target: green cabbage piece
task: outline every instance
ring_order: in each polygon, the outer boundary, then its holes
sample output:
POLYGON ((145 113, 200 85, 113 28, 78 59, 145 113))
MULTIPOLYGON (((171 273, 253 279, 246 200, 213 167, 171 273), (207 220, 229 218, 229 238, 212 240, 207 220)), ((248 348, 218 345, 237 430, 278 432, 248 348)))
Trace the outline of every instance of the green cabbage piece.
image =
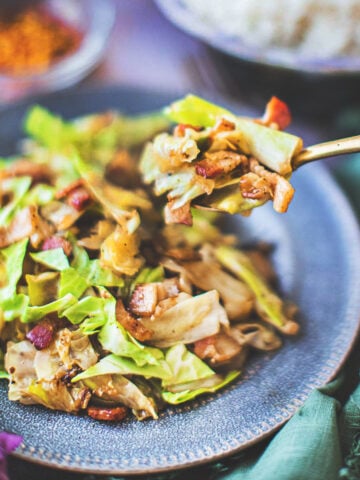
POLYGON ((234 248, 225 246, 216 247, 214 251, 216 257, 221 264, 239 278, 245 282, 255 295, 257 310, 260 316, 265 320, 277 327, 281 329, 287 324, 288 320, 285 315, 283 309, 284 305, 282 301, 269 287, 257 272, 253 266, 249 258, 242 252, 234 248))
POLYGON ((68 259, 64 252, 62 248, 54 248, 56 249, 51 249, 35 253, 30 253, 31 258, 36 262, 41 264, 53 270, 58 271, 66 270, 70 267, 68 259))
POLYGON ((22 275, 23 265, 28 243, 28 239, 24 239, 20 241, 0 250, 0 307, 2 302, 11 298, 16 294, 17 284, 22 275))
POLYGON ((174 306, 165 311, 162 315, 151 320, 142 318, 142 323, 154 333, 149 342, 153 345, 160 348, 164 348, 172 346, 178 343, 193 343, 205 337, 213 335, 219 332, 221 325, 228 325, 228 319, 224 308, 220 305, 218 292, 214 290, 192 297, 187 297, 181 300, 174 306))
POLYGON ((11 201, 7 205, 0 209, 0 225, 3 226, 7 225, 12 218, 15 211, 28 191, 31 185, 32 181, 30 177, 23 176, 25 177, 6 178, 1 181, 1 189, 3 193, 8 192, 12 197, 11 201))
POLYGON ((73 324, 79 324, 88 317, 101 317, 104 324, 106 321, 105 303, 110 300, 104 298, 92 296, 87 296, 82 298, 82 299, 71 305, 67 309, 62 312, 61 316, 66 318, 73 324))
POLYGON ((212 377, 208 377, 204 379, 199 381, 193 382, 193 385, 187 385, 187 389, 180 391, 176 392, 172 392, 164 390, 162 393, 162 397, 167 403, 174 404, 178 404, 186 402, 193 399, 198 396, 205 393, 212 393, 222 388, 231 382, 239 376, 241 372, 237 371, 232 371, 224 376, 220 375, 215 375, 212 377))
POLYGON ((124 279, 113 272, 110 268, 102 267, 98 259, 90 260, 86 250, 75 243, 75 239, 70 237, 73 247, 73 260, 70 266, 75 269, 80 276, 86 281, 89 286, 119 287, 124 287, 124 279))
POLYGON ((117 148, 130 148, 142 144, 156 133, 169 129, 169 122, 162 112, 151 112, 147 114, 132 116, 123 116, 119 114, 113 114, 112 120, 99 128, 97 124, 102 115, 88 115, 73 121, 67 121, 36 104, 27 113, 24 124, 26 132, 39 143, 52 150, 63 150, 70 145, 76 146, 79 152, 87 157, 104 164, 110 160, 112 155, 117 148))
POLYGON ((165 355, 165 359, 171 370, 172 374, 172 378, 168 380, 163 380, 162 385, 165 388, 170 385, 174 385, 191 382, 197 380, 209 377, 215 374, 213 370, 197 356, 189 351, 183 344, 177 344, 167 350, 165 355))
POLYGON ((26 133, 48 148, 54 150, 61 150, 66 145, 71 144, 77 141, 79 137, 79 133, 74 125, 69 122, 64 121, 62 118, 50 112, 37 104, 28 111, 25 119, 24 126, 26 133))
POLYGON ((70 293, 77 298, 81 296, 90 285, 86 279, 78 273, 76 269, 71 267, 61 271, 60 276, 58 296, 62 297, 70 293))
POLYGON ((229 143, 239 149, 244 153, 253 156, 270 169, 282 175, 289 175, 292 170, 291 159, 302 150, 303 142, 299 137, 283 132, 272 129, 252 121, 252 120, 238 116, 221 107, 193 95, 189 95, 181 99, 176 101, 164 109, 164 113, 173 121, 178 123, 182 123, 205 127, 213 127, 219 118, 225 117, 235 123, 236 127, 234 131, 224 132, 217 134, 213 140, 210 150, 215 150, 228 149, 229 143))
POLYGON ((139 375, 145 377, 151 377, 158 378, 162 380, 167 380, 172 378, 172 373, 168 365, 165 360, 159 360, 156 365, 147 364, 140 366, 132 359, 122 357, 112 354, 110 354, 102 359, 96 364, 73 378, 71 382, 76 382, 80 380, 84 380, 98 375, 110 374, 133 375, 139 375))
POLYGON ((205 100, 195 95, 190 94, 172 103, 168 106, 164 108, 164 114, 173 122, 178 123, 189 124, 195 126, 210 127, 214 126, 217 120, 218 119, 224 116, 233 118, 233 114, 228 110, 205 100))
POLYGON ((21 321, 24 323, 28 323, 35 322, 47 315, 54 312, 58 313, 61 317, 62 312, 68 308, 72 305, 77 301, 75 297, 71 294, 68 294, 63 297, 59 298, 54 301, 41 306, 27 306, 22 315, 21 316, 21 321))
POLYGON ((232 214, 249 212, 254 208, 258 207, 267 202, 267 198, 261 199, 244 198, 238 184, 216 190, 212 195, 207 198, 202 199, 202 204, 203 206, 216 209, 222 212, 226 212, 232 214))
POLYGON ((22 207, 30 205, 34 205, 41 206, 46 205, 54 199, 56 189, 52 186, 45 184, 39 183, 31 188, 23 197, 20 203, 22 207))
POLYGON ((134 415, 140 420, 149 417, 156 419, 158 418, 156 405, 154 401, 151 397, 147 396, 145 391, 136 384, 120 374, 105 375, 107 374, 87 378, 83 380, 83 383, 92 390, 94 395, 107 402, 116 403, 114 404, 120 403, 131 408, 132 408, 134 415))
POLYGON ((55 300, 58 296, 58 292, 59 276, 58 272, 45 272, 38 275, 26 275, 26 280, 28 287, 28 294, 31 305, 43 305, 55 300))
POLYGON ((2 350, 0 348, 0 379, 9 379, 9 375, 5 369, 4 364, 4 354, 2 350))
POLYGON ((6 322, 9 322, 17 318, 21 318, 27 308, 29 304, 29 298, 27 295, 20 293, 13 296, 0 302, 0 310, 2 310, 2 314, 6 322))
POLYGON ((157 365, 159 361, 163 359, 164 355, 160 349, 142 345, 140 342, 136 341, 116 319, 115 309, 116 305, 115 298, 108 302, 107 318, 105 323, 98 334, 98 340, 104 349, 118 356, 131 358, 140 367, 146 364, 157 365))

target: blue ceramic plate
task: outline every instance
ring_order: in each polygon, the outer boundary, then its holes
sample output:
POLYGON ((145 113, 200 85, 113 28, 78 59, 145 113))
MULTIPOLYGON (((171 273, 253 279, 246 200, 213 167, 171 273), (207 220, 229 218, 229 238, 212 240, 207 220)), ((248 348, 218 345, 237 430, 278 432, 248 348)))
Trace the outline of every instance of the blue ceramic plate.
POLYGON ((239 37, 235 36, 227 35, 214 27, 212 23, 208 23, 197 14, 189 9, 182 0, 155 0, 157 5, 166 17, 181 29, 194 36, 202 40, 216 49, 242 60, 268 65, 272 67, 300 72, 313 74, 338 75, 351 75, 360 74, 360 56, 340 56, 326 59, 305 57, 291 51, 291 49, 270 48, 257 48, 249 45, 239 37))
MULTIPOLYGON (((336 375, 353 345, 359 326, 360 298, 360 239, 357 224, 346 200, 325 169, 318 165, 310 165, 294 174, 294 182, 297 192, 288 213, 281 216, 266 206, 255 211, 251 217, 243 219, 238 216, 227 219, 227 227, 238 234, 244 242, 259 238, 275 245, 274 260, 284 294, 300 306, 301 333, 297 338, 288 340, 278 353, 253 356, 239 381, 219 393, 205 397, 178 408, 171 408, 162 413, 158 421, 138 422, 130 419, 120 424, 103 424, 88 418, 49 411, 37 406, 25 406, 7 401, 7 382, 0 382, 0 428, 22 435, 24 440, 15 455, 21 458, 49 466, 85 472, 121 474, 148 473, 198 465, 244 449, 271 434, 290 418, 304 402, 313 388, 323 385, 336 375)), ((68 117, 114 108, 131 113, 158 108, 172 100, 171 96, 127 89, 108 89, 92 92, 70 92, 47 96, 39 100, 45 106, 68 117)), ((20 123, 28 104, 23 103, 0 112, 0 156, 14 151, 16 141, 20 138, 20 123)))

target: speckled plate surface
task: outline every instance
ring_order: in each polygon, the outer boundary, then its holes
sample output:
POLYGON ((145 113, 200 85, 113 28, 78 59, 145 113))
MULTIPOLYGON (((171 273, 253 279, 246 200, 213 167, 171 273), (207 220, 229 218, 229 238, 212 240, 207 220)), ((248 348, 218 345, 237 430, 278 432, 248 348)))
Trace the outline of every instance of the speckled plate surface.
MULTIPOLYGON (((360 239, 358 226, 347 202, 325 169, 318 165, 310 165, 294 174, 295 199, 286 215, 278 215, 266 206, 255 211, 251 217, 244 219, 237 217, 228 218, 226 227, 238 233, 244 242, 254 239, 262 239, 275 244, 274 261, 285 295, 293 299, 300 307, 301 334, 297 338, 286 341, 283 349, 276 353, 253 357, 239 381, 220 392, 178 408, 171 408, 161 414, 158 421, 138 422, 130 419, 120 424, 99 423, 89 418, 71 416, 65 413, 48 411, 35 405, 30 407, 8 402, 6 392, 6 382, 0 382, 0 428, 20 434, 25 439, 15 455, 21 458, 54 467, 85 472, 123 474, 149 473, 196 465, 223 457, 252 445, 272 433, 291 417, 304 402, 312 389, 325 383, 335 376, 353 345, 359 326, 360 304, 360 239)), ((106 89, 93 92, 70 92, 42 97, 42 104, 68 117, 114 107, 131 113, 157 108, 172 100, 171 96, 149 93, 128 89, 106 89)), ((20 122, 28 104, 22 104, 0 111, 0 156, 11 153, 20 134, 20 122)))
POLYGON ((304 73, 330 76, 349 75, 360 75, 360 57, 355 55, 351 56, 341 56, 326 58, 303 56, 290 48, 269 47, 263 48, 252 46, 244 40, 238 36, 226 34, 222 32, 218 25, 214 26, 213 22, 207 21, 194 11, 190 10, 186 4, 181 0, 155 0, 156 4, 167 18, 180 28, 193 36, 198 38, 214 48, 234 57, 239 59, 266 65, 282 69, 304 73))

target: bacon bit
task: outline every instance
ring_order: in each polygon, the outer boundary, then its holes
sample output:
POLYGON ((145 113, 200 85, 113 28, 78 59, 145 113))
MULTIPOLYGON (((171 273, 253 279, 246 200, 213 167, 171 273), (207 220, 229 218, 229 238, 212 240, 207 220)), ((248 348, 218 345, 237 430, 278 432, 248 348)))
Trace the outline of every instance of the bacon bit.
POLYGON ((202 176, 206 178, 214 178, 220 175, 228 173, 234 169, 242 163, 246 169, 248 163, 248 159, 245 155, 241 155, 235 152, 227 151, 218 151, 216 152, 206 153, 203 159, 196 163, 195 168, 197 174, 202 176))
POLYGON ((125 308, 122 301, 119 298, 116 303, 116 319, 133 337, 141 342, 149 340, 153 336, 153 332, 145 327, 141 322, 141 321, 133 317, 125 308))
POLYGON ((140 284, 136 286, 131 297, 129 304, 129 309, 134 315, 145 316, 151 316, 155 310, 156 305, 158 301, 158 293, 156 283, 150 283, 146 284, 140 284))
POLYGON ((274 123, 278 126, 280 130, 286 129, 290 124, 292 119, 290 111, 286 103, 281 100, 274 95, 267 104, 265 110, 263 117, 260 119, 260 123, 269 126, 274 123))
POLYGON ((67 203, 78 211, 84 210, 91 203, 92 199, 90 195, 87 190, 83 187, 80 187, 70 192, 68 196, 67 203))
POLYGON ((193 126, 195 125, 180 123, 182 124, 178 124, 174 129, 173 134, 175 137, 184 137, 185 135, 185 130, 187 129, 191 129, 199 132, 200 131, 202 130, 202 127, 198 126, 193 126))
POLYGON ((58 191, 55 196, 56 199, 61 199, 66 197, 71 192, 79 187, 83 187, 84 185, 84 183, 82 179, 78 179, 70 183, 58 191))
POLYGON ((125 407, 106 408, 100 407, 91 406, 87 408, 87 415, 96 420, 105 421, 111 421, 116 422, 121 421, 126 417, 128 413, 128 409, 125 407))
POLYGON ((12 163, 5 169, 0 172, 0 179, 14 177, 28 176, 32 178, 32 184, 41 183, 52 183, 52 173, 47 165, 43 165, 37 164, 25 159, 21 159, 12 163))
POLYGON ((48 319, 44 319, 39 323, 31 330, 26 334, 26 338, 34 345, 37 350, 41 350, 47 348, 53 340, 55 333, 54 325, 48 319))
POLYGON ((67 198, 67 203, 71 206, 78 211, 80 211, 84 209, 91 203, 92 199, 85 187, 82 179, 77 179, 66 186, 60 190, 55 195, 56 199, 60 199, 67 198))
POLYGON ((211 357, 215 354, 215 335, 209 337, 207 337, 200 340, 194 343, 194 352, 199 358, 203 359, 211 357))
POLYGON ((176 199, 168 201, 165 207, 164 212, 165 224, 183 224, 189 226, 191 226, 193 222, 191 212, 190 206, 190 202, 185 203, 184 205, 178 208, 173 208, 173 204, 175 203, 176 199))
POLYGON ((56 236, 52 236, 44 240, 42 245, 41 250, 45 251, 60 248, 62 248, 66 256, 70 256, 70 255, 72 251, 72 246, 70 242, 62 237, 56 236))

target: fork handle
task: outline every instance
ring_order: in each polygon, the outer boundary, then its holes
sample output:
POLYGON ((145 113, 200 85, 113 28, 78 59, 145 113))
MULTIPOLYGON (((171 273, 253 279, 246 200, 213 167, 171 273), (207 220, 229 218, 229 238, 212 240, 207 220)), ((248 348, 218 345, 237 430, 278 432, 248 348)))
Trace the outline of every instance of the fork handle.
POLYGON ((293 169, 296 169, 303 165, 318 159, 344 154, 359 152, 360 150, 360 135, 331 141, 311 146, 304 149, 295 157, 292 160, 293 169))

